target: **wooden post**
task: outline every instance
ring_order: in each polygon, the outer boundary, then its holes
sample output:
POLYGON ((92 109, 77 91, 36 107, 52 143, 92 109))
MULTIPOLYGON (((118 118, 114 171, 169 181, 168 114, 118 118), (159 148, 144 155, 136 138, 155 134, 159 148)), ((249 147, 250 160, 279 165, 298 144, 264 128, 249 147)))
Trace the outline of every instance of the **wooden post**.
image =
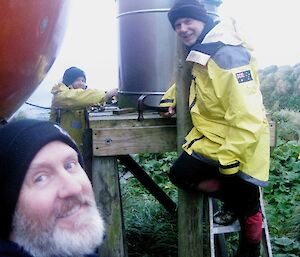
MULTIPOLYGON (((178 257, 203 257, 203 228, 202 224, 203 216, 203 195, 199 193, 190 193, 179 189, 178 194, 178 257)), ((177 150, 179 155, 183 152, 181 146, 184 138, 192 127, 189 111, 188 101, 189 97, 190 78, 191 76, 189 67, 185 60, 186 55, 185 52, 185 48, 182 43, 177 40, 178 62, 178 68, 176 78, 176 90, 177 112, 177 150)))
POLYGON ((103 245, 100 247, 99 252, 100 256, 111 257, 127 257, 127 248, 125 242, 125 237, 123 233, 124 229, 123 216, 122 211, 119 180, 118 175, 117 159, 114 157, 94 157, 92 166, 93 168, 92 176, 93 178, 93 186, 97 203, 98 203, 104 219, 106 224, 107 231, 106 232, 107 237, 103 245))

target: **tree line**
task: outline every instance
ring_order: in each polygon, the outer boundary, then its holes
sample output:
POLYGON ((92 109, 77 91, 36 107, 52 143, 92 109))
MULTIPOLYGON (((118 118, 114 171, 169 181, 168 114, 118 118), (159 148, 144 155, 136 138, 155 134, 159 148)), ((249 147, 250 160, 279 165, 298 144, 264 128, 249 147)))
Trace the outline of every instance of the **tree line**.
POLYGON ((258 71, 261 84, 261 89, 263 96, 265 106, 267 110, 271 115, 273 120, 277 122, 278 126, 277 133, 279 139, 283 139, 285 141, 296 141, 300 144, 300 69, 300 63, 293 66, 279 66, 273 65, 258 71))

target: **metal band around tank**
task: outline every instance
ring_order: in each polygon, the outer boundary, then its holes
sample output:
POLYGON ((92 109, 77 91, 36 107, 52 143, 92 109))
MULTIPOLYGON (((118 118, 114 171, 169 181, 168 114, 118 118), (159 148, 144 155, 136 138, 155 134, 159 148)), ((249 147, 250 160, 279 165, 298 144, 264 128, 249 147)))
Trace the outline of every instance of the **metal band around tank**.
POLYGON ((158 95, 162 95, 166 93, 164 92, 156 92, 158 91, 152 92, 135 92, 129 91, 119 90, 118 93, 125 94, 145 94, 158 95))
POLYGON ((117 18, 122 16, 134 14, 144 13, 159 12, 168 12, 170 8, 163 8, 159 9, 145 9, 134 11, 125 12, 118 15, 117 18))

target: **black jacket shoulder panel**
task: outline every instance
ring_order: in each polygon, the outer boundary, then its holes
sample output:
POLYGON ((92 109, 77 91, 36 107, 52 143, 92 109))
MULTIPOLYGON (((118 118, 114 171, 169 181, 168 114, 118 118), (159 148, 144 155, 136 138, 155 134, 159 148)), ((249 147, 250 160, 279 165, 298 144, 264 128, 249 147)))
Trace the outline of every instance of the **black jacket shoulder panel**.
POLYGON ((212 56, 221 48, 224 46, 225 46, 225 44, 221 42, 215 42, 211 43, 197 43, 190 49, 196 51, 212 56))

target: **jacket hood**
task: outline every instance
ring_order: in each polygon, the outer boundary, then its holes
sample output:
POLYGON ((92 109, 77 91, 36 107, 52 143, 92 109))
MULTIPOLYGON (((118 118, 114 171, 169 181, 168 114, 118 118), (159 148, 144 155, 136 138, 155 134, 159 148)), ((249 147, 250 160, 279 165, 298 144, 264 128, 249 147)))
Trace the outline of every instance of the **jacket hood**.
POLYGON ((187 56, 186 61, 191 62, 198 63, 205 66, 211 57, 213 55, 224 45, 238 46, 242 46, 249 51, 253 50, 251 46, 247 43, 246 43, 244 39, 239 32, 236 22, 232 19, 227 19, 222 21, 221 21, 214 26, 211 30, 207 32, 201 42, 196 43, 192 48, 187 56))
POLYGON ((64 84, 62 83, 57 83, 59 84, 54 85, 51 91, 52 94, 56 94, 69 88, 64 84))
POLYGON ((245 45, 250 51, 252 48, 245 41, 242 35, 241 34, 237 24, 235 20, 231 18, 229 18, 219 22, 213 29, 208 32, 202 42, 202 44, 217 42, 221 42, 227 45, 235 45, 233 46, 241 45, 245 45))

